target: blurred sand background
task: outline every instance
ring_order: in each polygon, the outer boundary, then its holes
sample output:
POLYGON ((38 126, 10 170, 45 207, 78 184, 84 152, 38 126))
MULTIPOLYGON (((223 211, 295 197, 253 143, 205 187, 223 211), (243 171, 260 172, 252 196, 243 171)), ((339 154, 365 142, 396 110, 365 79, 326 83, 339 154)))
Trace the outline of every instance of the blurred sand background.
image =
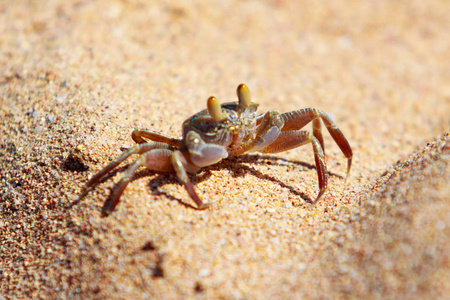
POLYGON ((450 1, 414 1, 129 1, 0 1, 0 294, 3 298, 164 299, 184 298, 214 299, 403 298, 439 299, 450 296, 449 256, 450 224, 449 210, 450 98, 450 1), (355 154, 351 176, 345 184, 346 160, 326 131, 324 135, 330 177, 328 194, 314 207, 307 202, 317 196, 317 175, 310 146, 275 155, 250 155, 232 159, 191 176, 201 197, 216 202, 211 209, 199 212, 174 175, 140 171, 125 192, 116 211, 108 217, 101 217, 101 208, 123 172, 115 172, 80 201, 75 198, 89 177, 134 143, 129 136, 134 128, 146 128, 179 138, 182 121, 205 107, 208 96, 215 95, 221 102, 234 101, 236 85, 246 82, 261 113, 271 109, 285 112, 312 106, 330 114, 349 140, 355 154))

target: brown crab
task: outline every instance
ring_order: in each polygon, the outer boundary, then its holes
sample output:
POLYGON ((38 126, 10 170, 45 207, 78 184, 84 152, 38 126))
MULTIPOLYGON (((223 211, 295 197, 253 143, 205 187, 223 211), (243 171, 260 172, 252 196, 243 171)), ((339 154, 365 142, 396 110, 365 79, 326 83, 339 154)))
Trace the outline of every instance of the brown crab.
POLYGON ((182 130, 182 139, 176 139, 146 130, 134 130, 131 137, 137 144, 127 150, 119 157, 97 173, 87 182, 80 195, 85 195, 90 188, 132 154, 140 155, 126 170, 124 176, 113 189, 109 200, 103 208, 103 214, 107 215, 114 210, 119 201, 120 197, 136 171, 142 166, 158 172, 174 172, 196 204, 198 209, 204 209, 210 206, 211 202, 206 203, 202 201, 196 192, 187 174, 196 172, 203 167, 215 164, 228 157, 253 152, 276 153, 288 150, 310 143, 313 147, 316 168, 318 175, 319 193, 313 203, 317 202, 323 195, 327 188, 328 174, 326 168, 323 139, 321 131, 321 120, 323 121, 330 134, 348 160, 347 177, 350 171, 352 160, 352 150, 347 140, 340 130, 326 113, 313 108, 308 108, 282 114, 272 111, 256 116, 257 104, 251 102, 250 92, 246 85, 242 84, 237 87, 238 102, 230 102, 221 105, 215 97, 210 97, 207 101, 207 108, 192 116, 183 123, 182 130), (299 130, 312 121, 313 123, 313 133, 299 130))

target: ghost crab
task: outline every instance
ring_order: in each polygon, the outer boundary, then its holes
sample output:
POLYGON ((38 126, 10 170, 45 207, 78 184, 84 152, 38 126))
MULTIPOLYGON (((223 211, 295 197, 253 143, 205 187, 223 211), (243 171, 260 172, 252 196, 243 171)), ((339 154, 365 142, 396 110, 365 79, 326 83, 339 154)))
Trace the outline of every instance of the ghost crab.
POLYGON ((313 203, 317 202, 323 195, 327 188, 328 174, 326 168, 323 137, 321 130, 321 120, 323 121, 330 134, 348 160, 347 177, 350 172, 353 154, 350 145, 340 130, 326 113, 313 108, 308 108, 282 114, 272 111, 256 116, 257 104, 251 102, 250 92, 246 85, 242 84, 237 87, 238 102, 230 102, 221 105, 214 96, 207 99, 207 108, 187 119, 182 125, 182 139, 175 139, 151 131, 135 129, 132 133, 132 139, 137 143, 93 176, 86 184, 81 193, 81 197, 108 173, 133 154, 139 154, 138 158, 128 166, 123 177, 113 189, 108 202, 103 209, 103 214, 107 215, 115 209, 123 192, 137 170, 142 166, 157 172, 175 172, 178 178, 197 205, 197 209, 204 209, 210 206, 211 202, 203 202, 198 195, 187 174, 196 172, 203 167, 215 164, 228 157, 252 152, 275 153, 289 150, 310 143, 312 144, 318 176, 319 193, 313 203), (313 133, 299 130, 311 121, 313 125, 313 133))

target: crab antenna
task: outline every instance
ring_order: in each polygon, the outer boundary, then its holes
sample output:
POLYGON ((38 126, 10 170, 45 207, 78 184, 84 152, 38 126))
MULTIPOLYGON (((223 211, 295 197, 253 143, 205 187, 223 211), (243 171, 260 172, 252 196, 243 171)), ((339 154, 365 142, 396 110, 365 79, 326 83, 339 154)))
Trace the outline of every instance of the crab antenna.
POLYGON ((207 103, 207 107, 208 111, 212 118, 216 121, 220 121, 223 119, 222 116, 221 106, 219 102, 215 97, 212 96, 208 98, 207 103))
POLYGON ((243 108, 245 109, 249 107, 251 103, 251 96, 250 92, 248 88, 245 84, 240 84, 237 89, 237 94, 239 101, 239 105, 243 108))

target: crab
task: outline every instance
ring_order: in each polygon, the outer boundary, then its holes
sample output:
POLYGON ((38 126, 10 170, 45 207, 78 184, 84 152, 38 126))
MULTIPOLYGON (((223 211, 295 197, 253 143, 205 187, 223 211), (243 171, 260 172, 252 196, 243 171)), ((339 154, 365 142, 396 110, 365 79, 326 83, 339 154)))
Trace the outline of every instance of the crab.
POLYGON ((325 125, 328 131, 347 159, 347 177, 350 172, 353 153, 349 143, 341 131, 327 114, 315 108, 307 108, 281 114, 276 111, 270 111, 260 115, 256 113, 258 104, 251 102, 251 96, 248 87, 244 84, 240 84, 237 89, 238 102, 232 102, 221 104, 214 96, 207 99, 207 109, 203 110, 187 119, 182 126, 182 139, 175 139, 152 131, 135 129, 132 133, 132 138, 136 144, 128 149, 121 155, 93 176, 85 185, 80 194, 83 196, 106 175, 133 154, 140 155, 127 168, 122 179, 113 188, 109 199, 103 208, 103 214, 108 215, 115 209, 121 196, 137 170, 143 166, 157 172, 175 172, 179 180, 185 187, 189 195, 196 204, 196 209, 207 209, 213 202, 204 202, 199 196, 189 178, 187 173, 194 173, 205 167, 215 164, 229 157, 255 152, 268 153, 277 153, 289 150, 307 144, 312 144, 318 178, 319 193, 312 203, 319 201, 327 189, 328 174, 325 159, 324 143, 321 128, 321 120, 325 125), (313 129, 312 133, 300 130, 311 121, 313 129))

